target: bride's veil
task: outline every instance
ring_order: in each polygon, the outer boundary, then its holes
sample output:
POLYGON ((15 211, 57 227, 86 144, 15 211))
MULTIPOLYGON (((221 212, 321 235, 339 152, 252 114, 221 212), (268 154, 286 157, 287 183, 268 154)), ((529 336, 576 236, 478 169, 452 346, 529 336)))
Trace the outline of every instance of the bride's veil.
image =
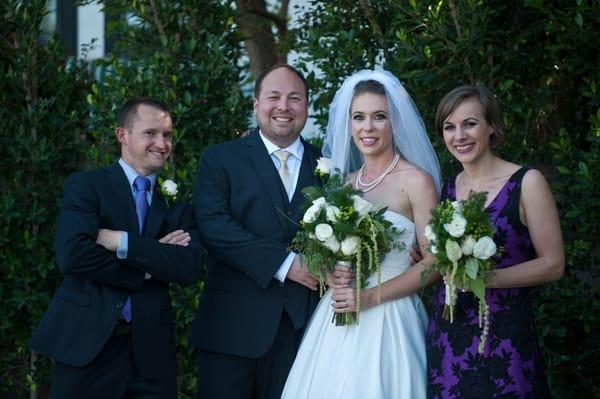
POLYGON ((354 144, 352 139, 350 121, 350 107, 357 83, 367 80, 375 80, 384 86, 388 102, 393 132, 393 139, 397 152, 410 163, 428 172, 432 177, 438 193, 440 192, 441 182, 439 163, 426 131, 424 123, 417 108, 405 89, 397 78, 388 71, 380 70, 361 70, 348 77, 337 92, 330 106, 328 124, 322 150, 324 156, 332 159, 332 168, 337 168, 344 174, 358 169, 363 163, 362 155, 354 144))

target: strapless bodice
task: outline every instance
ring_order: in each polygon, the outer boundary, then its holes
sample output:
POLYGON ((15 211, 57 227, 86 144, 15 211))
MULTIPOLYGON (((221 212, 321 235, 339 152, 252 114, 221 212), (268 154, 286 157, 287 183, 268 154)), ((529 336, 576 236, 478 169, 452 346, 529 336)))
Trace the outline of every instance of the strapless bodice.
MULTIPOLYGON (((401 214, 389 210, 384 213, 384 217, 393 224, 397 231, 394 241, 398 243, 403 243, 403 248, 397 249, 393 249, 385 255, 382 260, 381 269, 381 282, 386 281, 404 272, 410 265, 410 250, 415 241, 415 225, 411 220, 401 214)), ((374 274, 368 278, 368 286, 373 286, 377 284, 379 278, 374 274)))

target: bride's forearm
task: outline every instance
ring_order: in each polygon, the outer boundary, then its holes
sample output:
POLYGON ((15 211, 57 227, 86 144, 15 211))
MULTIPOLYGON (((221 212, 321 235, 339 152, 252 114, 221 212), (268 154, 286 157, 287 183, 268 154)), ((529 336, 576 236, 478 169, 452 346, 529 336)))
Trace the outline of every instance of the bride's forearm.
POLYGON ((379 286, 375 286, 364 290, 362 297, 365 303, 365 307, 372 307, 378 304, 398 299, 414 294, 424 287, 433 283, 439 279, 439 274, 435 272, 429 274, 423 285, 421 275, 429 266, 422 261, 409 268, 401 274, 385 282, 379 286), (380 294, 380 302, 378 300, 380 294))

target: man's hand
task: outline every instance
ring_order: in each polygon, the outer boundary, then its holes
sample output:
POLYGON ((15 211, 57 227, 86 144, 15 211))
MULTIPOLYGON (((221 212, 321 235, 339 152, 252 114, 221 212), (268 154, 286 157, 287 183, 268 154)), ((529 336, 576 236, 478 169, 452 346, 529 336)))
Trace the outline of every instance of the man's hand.
POLYGON ((318 280, 314 276, 310 274, 306 266, 301 264, 300 260, 298 255, 296 255, 288 272, 286 278, 296 282, 316 292, 318 285, 318 280))
POLYGON ((188 246, 191 240, 191 235, 183 230, 179 229, 172 232, 159 239, 160 243, 183 246, 188 246))
POLYGON ((96 243, 105 247, 108 251, 116 252, 121 241, 122 231, 118 231, 107 229, 99 229, 97 238, 96 243))

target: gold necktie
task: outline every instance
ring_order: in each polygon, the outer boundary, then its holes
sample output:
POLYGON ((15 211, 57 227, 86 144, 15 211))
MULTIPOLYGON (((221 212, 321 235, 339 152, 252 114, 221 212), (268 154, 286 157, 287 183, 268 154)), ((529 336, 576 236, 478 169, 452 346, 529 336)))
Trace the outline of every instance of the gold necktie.
POLYGON ((287 165, 287 161, 290 155, 290 152, 283 150, 278 150, 273 153, 280 161, 280 165, 278 171, 286 191, 289 196, 290 184, 290 178, 291 180, 290 172, 287 165))

